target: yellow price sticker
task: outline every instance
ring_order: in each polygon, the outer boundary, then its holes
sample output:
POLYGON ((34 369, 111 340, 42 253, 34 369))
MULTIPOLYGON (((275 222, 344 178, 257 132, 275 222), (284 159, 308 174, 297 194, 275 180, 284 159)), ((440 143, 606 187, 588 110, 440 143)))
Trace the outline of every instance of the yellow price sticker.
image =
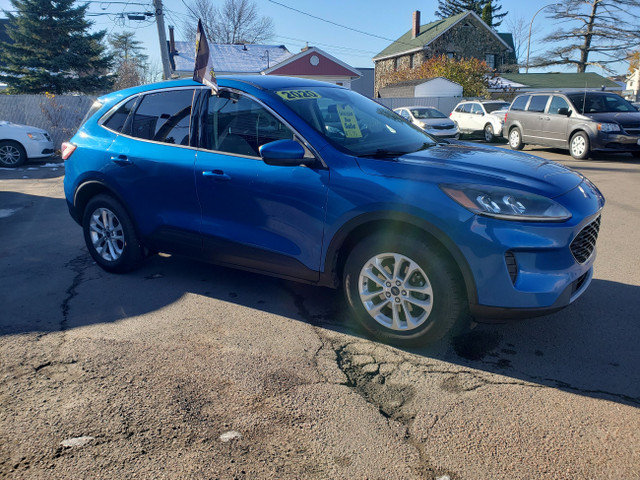
POLYGON ((357 119, 353 110, 349 105, 342 106, 337 104, 337 110, 346 138, 362 138, 362 134, 358 124, 357 119))
POLYGON ((319 94, 314 91, 310 90, 285 90, 283 91, 276 91, 275 93, 283 99, 287 101, 301 100, 316 99, 323 98, 319 94))

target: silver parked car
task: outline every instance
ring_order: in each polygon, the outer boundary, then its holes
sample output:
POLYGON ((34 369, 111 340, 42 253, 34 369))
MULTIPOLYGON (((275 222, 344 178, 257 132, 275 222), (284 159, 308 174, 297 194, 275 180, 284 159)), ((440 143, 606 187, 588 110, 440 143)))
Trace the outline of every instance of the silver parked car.
POLYGON ((460 102, 453 110, 450 115, 451 120, 455 121, 461 134, 482 134, 486 142, 492 142, 502 134, 502 130, 504 118, 504 114, 509 107, 509 103, 501 100, 472 100, 460 102))
POLYGON ((394 111, 410 122, 422 129, 427 133, 433 136, 441 138, 459 138, 459 131, 457 125, 443 113, 433 107, 425 106, 410 106, 393 109, 394 111))
POLYGON ((567 149, 575 159, 586 159, 595 151, 629 153, 636 157, 640 157, 640 114, 633 105, 615 93, 596 91, 577 91, 573 92, 551 92, 520 95, 514 99, 505 119, 504 134, 512 149, 521 150, 526 143, 567 149))

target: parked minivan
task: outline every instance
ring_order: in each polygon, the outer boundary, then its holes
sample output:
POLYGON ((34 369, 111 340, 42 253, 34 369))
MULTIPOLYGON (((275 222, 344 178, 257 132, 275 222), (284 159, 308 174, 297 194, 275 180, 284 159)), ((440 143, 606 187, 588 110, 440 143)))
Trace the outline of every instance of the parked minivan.
POLYGON ((505 117, 503 133, 512 149, 521 150, 525 144, 532 144, 569 149, 570 154, 577 159, 587 159, 593 151, 629 153, 636 157, 640 157, 640 113, 627 101, 615 93, 598 91, 596 92, 576 91, 568 92, 529 93, 520 95, 514 99, 505 117))

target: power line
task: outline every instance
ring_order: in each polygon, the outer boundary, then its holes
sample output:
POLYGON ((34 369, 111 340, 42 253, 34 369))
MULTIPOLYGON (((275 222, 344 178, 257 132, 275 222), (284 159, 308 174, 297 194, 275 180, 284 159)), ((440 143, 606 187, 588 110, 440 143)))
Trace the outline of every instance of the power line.
POLYGON ((289 6, 278 2, 274 0, 267 0, 270 2, 280 6, 296 12, 310 17, 323 22, 331 24, 335 26, 368 36, 396 43, 397 39, 392 39, 363 31, 331 21, 308 13, 289 6))

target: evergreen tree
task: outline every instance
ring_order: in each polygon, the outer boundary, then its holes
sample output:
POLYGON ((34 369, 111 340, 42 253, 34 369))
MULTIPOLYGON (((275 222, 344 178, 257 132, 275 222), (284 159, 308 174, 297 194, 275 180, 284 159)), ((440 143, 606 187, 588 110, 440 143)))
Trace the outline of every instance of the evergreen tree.
POLYGON ((148 63, 148 56, 143 51, 142 43, 134 38, 135 32, 124 32, 108 36, 113 58, 113 66, 116 76, 114 87, 117 90, 134 86, 140 85, 145 82, 149 70, 148 63))
POLYGON ((500 26, 503 18, 507 15, 508 12, 500 13, 502 6, 498 4, 497 0, 438 0, 438 8, 435 13, 436 16, 444 19, 456 15, 465 11, 472 11, 483 18, 483 21, 494 28, 500 26), (488 7, 488 15, 485 20, 483 16, 483 12, 488 7))
POLYGON ((492 3, 488 2, 484 7, 482 10, 482 14, 481 17, 484 22, 489 26, 492 27, 493 25, 493 12, 492 3))
POLYGON ((6 30, 13 43, 0 43, 0 53, 4 62, 0 79, 9 85, 9 91, 15 93, 38 93, 49 92, 55 94, 68 92, 91 93, 107 90, 112 80, 106 75, 111 63, 111 57, 105 54, 105 47, 102 43, 106 32, 88 33, 92 23, 84 19, 88 4, 74 7, 74 0, 10 0, 14 11, 5 13, 9 20, 6 30))

